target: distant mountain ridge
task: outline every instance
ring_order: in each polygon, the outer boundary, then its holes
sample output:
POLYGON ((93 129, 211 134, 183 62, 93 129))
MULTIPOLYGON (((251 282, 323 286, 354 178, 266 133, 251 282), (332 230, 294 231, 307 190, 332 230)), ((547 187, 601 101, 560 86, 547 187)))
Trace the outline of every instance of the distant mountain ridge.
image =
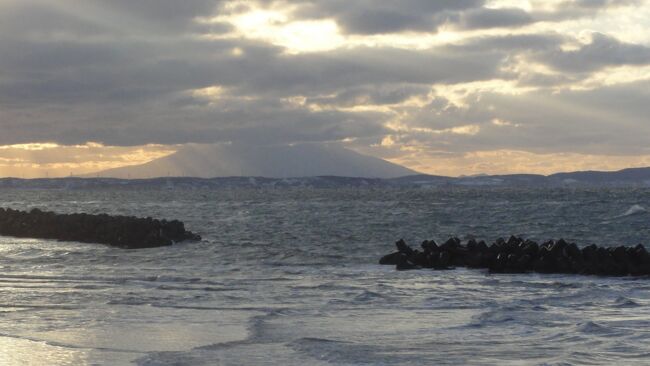
POLYGON ((424 175, 411 176, 399 178, 400 183, 423 186, 430 185, 477 186, 525 186, 548 187, 593 186, 627 186, 650 187, 650 167, 644 168, 630 168, 617 171, 583 171, 556 173, 548 176, 535 174, 486 175, 466 177, 448 177, 424 175))
POLYGON ((580 182, 609 182, 613 181, 624 182, 633 182, 644 181, 650 184, 650 167, 645 168, 630 168, 612 172, 594 171, 583 171, 567 173, 559 173, 549 176, 550 178, 563 180, 570 179, 580 182))
POLYGON ((52 178, 30 179, 4 178, 0 179, 0 188, 55 189, 121 188, 128 189, 197 189, 242 188, 283 188, 300 187, 323 188, 365 187, 376 188, 443 188, 466 187, 478 189, 496 187, 551 188, 591 187, 650 187, 650 167, 646 168, 634 168, 611 172, 603 172, 591 171, 560 173, 547 176, 530 174, 496 175, 465 177, 450 177, 421 174, 404 176, 395 178, 374 178, 331 176, 323 176, 288 178, 246 177, 201 178, 179 177, 140 179, 92 178, 52 178))

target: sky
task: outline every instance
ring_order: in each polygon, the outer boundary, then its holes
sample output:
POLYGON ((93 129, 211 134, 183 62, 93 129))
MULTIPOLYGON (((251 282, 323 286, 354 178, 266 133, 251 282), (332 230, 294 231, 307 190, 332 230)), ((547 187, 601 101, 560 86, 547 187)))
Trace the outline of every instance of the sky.
POLYGON ((609 170, 650 165, 650 0, 281 0, 277 1, 209 0, 0 0, 0 176, 33 177, 78 175, 126 165, 139 164, 170 154, 188 144, 280 145, 306 143, 334 145, 382 158, 425 173, 457 176, 470 174, 537 173, 594 169, 609 170))

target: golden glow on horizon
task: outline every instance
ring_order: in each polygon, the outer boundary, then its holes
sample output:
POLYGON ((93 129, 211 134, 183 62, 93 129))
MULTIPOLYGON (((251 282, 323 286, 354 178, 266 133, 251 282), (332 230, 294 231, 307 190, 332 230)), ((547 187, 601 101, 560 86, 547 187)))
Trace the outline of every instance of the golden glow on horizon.
MULTIPOLYGON (((560 172, 586 170, 598 170, 611 171, 633 167, 650 167, 650 155, 632 156, 614 156, 590 154, 564 153, 553 153, 543 154, 514 150, 503 150, 480 151, 461 154, 454 154, 442 151, 431 151, 427 146, 415 146, 401 145, 398 136, 388 135, 375 148, 399 149, 400 154, 396 157, 390 157, 385 159, 423 173, 453 176, 480 174, 514 174, 518 173, 549 174, 560 172)), ((36 178, 41 177, 65 177, 71 174, 91 176, 98 171, 130 165, 142 164, 175 152, 180 146, 149 145, 134 147, 118 147, 95 144, 91 148, 85 145, 52 147, 47 150, 31 150, 0 147, 0 177, 36 178), (23 154, 17 154, 15 150, 23 150, 23 154), (92 151, 84 155, 82 151, 92 151), (49 160, 43 161, 46 154, 49 160)), ((471 134, 480 132, 480 126, 469 125, 442 130, 432 130, 422 131, 434 134, 471 134)), ((495 120, 491 124, 500 127, 517 127, 512 122, 495 120)), ((357 139, 347 139, 343 142, 354 143, 357 139)))
POLYGON ((177 146, 154 145, 156 144, 129 147, 109 146, 93 142, 82 145, 61 145, 54 143, 35 143, 8 145, 0 145, 0 177, 20 177, 24 178, 47 177, 61 177, 73 175, 85 175, 105 170, 124 166, 142 164, 172 154, 177 150, 177 146))
POLYGON ((432 154, 424 147, 410 149, 409 153, 396 158, 385 159, 424 173, 439 175, 457 176, 489 173, 490 174, 510 174, 529 173, 546 175, 561 172, 591 170, 614 171, 627 168, 650 166, 650 155, 635 156, 617 156, 569 153, 559 153, 539 154, 525 151, 505 150, 481 151, 463 154, 451 154, 443 152, 432 154))
POLYGON ((3 145, 0 145, 0 150, 8 150, 12 149, 23 150, 43 150, 56 148, 61 146, 55 143, 28 143, 26 144, 3 145))

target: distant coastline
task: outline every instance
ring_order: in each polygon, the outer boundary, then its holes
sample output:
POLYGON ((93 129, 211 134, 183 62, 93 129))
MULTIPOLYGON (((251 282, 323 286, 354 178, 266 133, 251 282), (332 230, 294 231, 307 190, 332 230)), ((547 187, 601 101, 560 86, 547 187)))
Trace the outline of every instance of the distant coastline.
POLYGON ((450 177, 420 174, 394 178, 375 178, 332 176, 298 177, 292 178, 236 177, 199 178, 189 177, 163 177, 144 179, 90 178, 77 177, 24 179, 18 178, 0 178, 0 188, 37 189, 83 189, 106 188, 151 189, 207 189, 230 188, 284 188, 301 187, 324 188, 363 187, 386 188, 394 187, 429 188, 460 187, 480 188, 499 187, 549 187, 650 187, 650 168, 633 168, 612 172, 591 171, 559 173, 547 176, 531 174, 493 175, 485 175, 466 177, 450 177))

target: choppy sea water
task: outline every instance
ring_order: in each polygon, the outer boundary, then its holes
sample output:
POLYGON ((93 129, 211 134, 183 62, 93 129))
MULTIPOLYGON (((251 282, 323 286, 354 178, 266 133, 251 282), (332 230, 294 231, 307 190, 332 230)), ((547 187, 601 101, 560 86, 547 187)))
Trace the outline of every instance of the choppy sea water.
POLYGON ((0 365, 447 365, 645 365, 650 364, 650 278, 608 278, 560 275, 492 275, 480 270, 396 272, 392 267, 376 265, 379 256, 393 251, 393 242, 402 237, 416 246, 421 240, 471 235, 490 240, 515 233, 536 240, 564 237, 584 245, 650 244, 650 190, 383 190, 362 189, 330 190, 295 189, 291 190, 151 191, 40 191, 0 190, 0 206, 21 209, 42 208, 60 212, 107 213, 182 219, 189 230, 202 234, 205 241, 164 248, 128 251, 95 245, 0 237, 0 365))

